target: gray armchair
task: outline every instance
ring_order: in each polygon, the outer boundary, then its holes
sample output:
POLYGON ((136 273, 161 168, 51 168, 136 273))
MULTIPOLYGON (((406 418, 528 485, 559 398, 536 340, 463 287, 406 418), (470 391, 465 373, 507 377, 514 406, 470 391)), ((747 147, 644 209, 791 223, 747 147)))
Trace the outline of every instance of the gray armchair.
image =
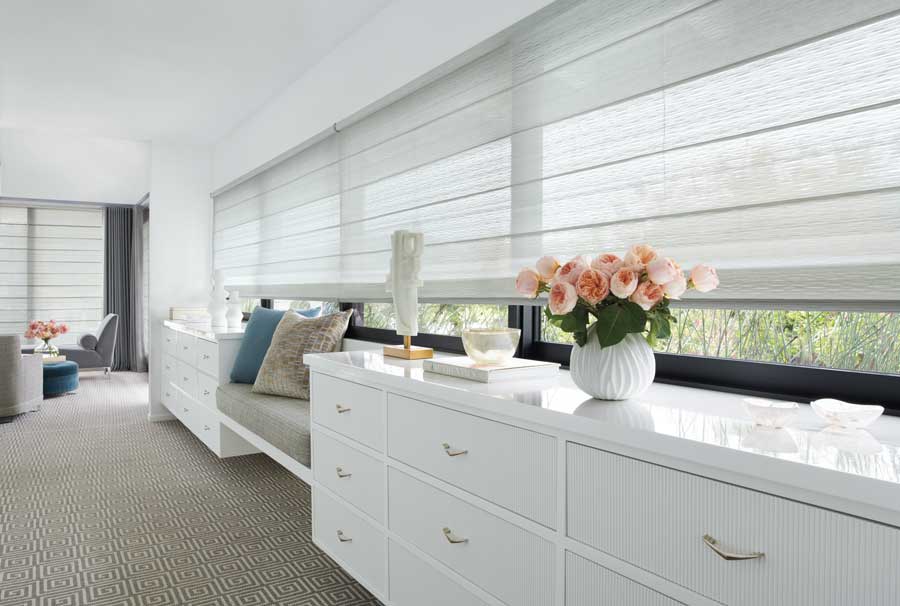
POLYGON ((21 344, 20 337, 16 335, 0 335, 0 419, 40 409, 43 398, 43 373, 42 360, 40 356, 21 353, 21 344))
POLYGON ((115 348, 119 318, 118 314, 108 314, 101 322, 96 333, 82 335, 78 340, 77 344, 59 347, 60 354, 65 355, 67 360, 77 362, 80 370, 91 369, 103 369, 107 374, 112 366, 113 356, 115 348))

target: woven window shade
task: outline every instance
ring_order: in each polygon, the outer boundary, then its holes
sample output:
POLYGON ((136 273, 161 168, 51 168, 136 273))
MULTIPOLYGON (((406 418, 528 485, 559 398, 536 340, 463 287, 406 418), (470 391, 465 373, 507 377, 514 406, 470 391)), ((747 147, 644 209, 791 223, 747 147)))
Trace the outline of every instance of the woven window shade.
POLYGON ((693 0, 588 0, 558 2, 505 32, 486 53, 369 114, 275 166, 215 196, 215 262, 230 284, 248 295, 383 300, 391 231, 402 228, 423 231, 427 242, 422 264, 423 299, 458 301, 517 301, 512 277, 543 254, 620 253, 631 243, 649 242, 687 267, 702 261, 719 267, 721 288, 693 301, 721 305, 824 303, 841 307, 896 307, 900 293, 900 151, 900 0, 851 3, 835 0, 693 0))

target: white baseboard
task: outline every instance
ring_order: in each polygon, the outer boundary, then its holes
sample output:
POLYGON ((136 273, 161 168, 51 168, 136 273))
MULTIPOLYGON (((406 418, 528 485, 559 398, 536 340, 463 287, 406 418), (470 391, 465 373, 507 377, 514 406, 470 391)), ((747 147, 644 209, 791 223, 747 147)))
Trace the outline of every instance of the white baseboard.
POLYGON ((148 420, 152 422, 159 422, 172 421, 177 419, 174 415, 167 413, 156 414, 148 413, 148 420))

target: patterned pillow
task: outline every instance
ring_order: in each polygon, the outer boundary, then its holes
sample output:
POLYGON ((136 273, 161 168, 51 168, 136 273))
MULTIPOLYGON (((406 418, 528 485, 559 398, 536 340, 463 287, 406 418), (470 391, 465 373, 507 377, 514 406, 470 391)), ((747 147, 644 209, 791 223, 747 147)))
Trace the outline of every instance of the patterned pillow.
POLYGON ((309 400, 309 368, 302 363, 304 353, 322 353, 340 350, 341 341, 352 314, 352 310, 339 313, 310 319, 303 318, 296 314, 285 314, 277 326, 253 387, 252 393, 275 395, 309 400))

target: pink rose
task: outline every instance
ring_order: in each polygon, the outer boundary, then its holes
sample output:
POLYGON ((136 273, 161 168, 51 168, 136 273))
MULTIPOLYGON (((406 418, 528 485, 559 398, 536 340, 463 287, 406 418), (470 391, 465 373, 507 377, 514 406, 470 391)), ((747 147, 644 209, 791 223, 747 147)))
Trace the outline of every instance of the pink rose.
POLYGON ((649 310, 662 300, 664 293, 664 287, 649 281, 645 281, 639 285, 629 299, 645 310, 649 310))
POLYGON ((34 332, 33 332, 30 328, 25 331, 24 335, 26 339, 31 339, 35 338, 34 332))
POLYGON ((555 280, 560 281, 575 285, 582 272, 588 268, 588 264, 584 257, 579 256, 574 258, 559 268, 555 280))
POLYGON ((61 334, 66 334, 68 331, 69 330, 67 325, 63 324, 59 326, 59 329, 61 334))
POLYGON ((622 268, 615 272, 610 280, 610 288, 613 294, 618 297, 624 299, 629 297, 637 288, 639 280, 639 275, 636 270, 629 268, 622 268))
POLYGON ((680 272, 673 259, 659 257, 647 264, 646 268, 649 279, 653 282, 660 285, 664 285, 677 278, 680 272))
POLYGON ((658 257, 657 252, 650 245, 644 244, 639 245, 633 245, 629 250, 624 259, 624 265, 631 267, 639 267, 644 268, 658 257))
POLYGON ((572 284, 562 281, 557 281, 551 288, 549 295, 549 308, 554 315, 563 315, 573 310, 578 300, 576 289, 572 284))
POLYGON ((536 269, 542 280, 549 283, 555 276, 557 271, 560 267, 560 264, 557 258, 553 256, 543 256, 536 262, 536 269))
POLYGON ((694 267, 691 272, 691 281, 694 288, 703 293, 714 290, 719 284, 719 279, 715 269, 705 264, 701 264, 694 267))
POLYGON ((596 304, 606 298, 610 290, 608 277, 600 271, 595 269, 586 269, 580 276, 577 282, 576 287, 577 294, 582 298, 592 304, 596 304))
POLYGON ((38 329, 40 324, 36 321, 31 321, 29 324, 28 328, 32 331, 34 331, 38 329))
POLYGON ((537 272, 529 268, 523 268, 517 276, 515 284, 518 292, 524 296, 531 298, 535 298, 538 294, 540 287, 541 277, 537 272))
POLYGON ((673 280, 664 285, 665 294, 671 299, 679 299, 687 289, 687 281, 682 271, 679 271, 678 276, 673 280))
POLYGON ((599 256, 592 261, 591 266, 594 269, 604 274, 609 278, 623 266, 623 262, 616 254, 607 253, 599 256))

